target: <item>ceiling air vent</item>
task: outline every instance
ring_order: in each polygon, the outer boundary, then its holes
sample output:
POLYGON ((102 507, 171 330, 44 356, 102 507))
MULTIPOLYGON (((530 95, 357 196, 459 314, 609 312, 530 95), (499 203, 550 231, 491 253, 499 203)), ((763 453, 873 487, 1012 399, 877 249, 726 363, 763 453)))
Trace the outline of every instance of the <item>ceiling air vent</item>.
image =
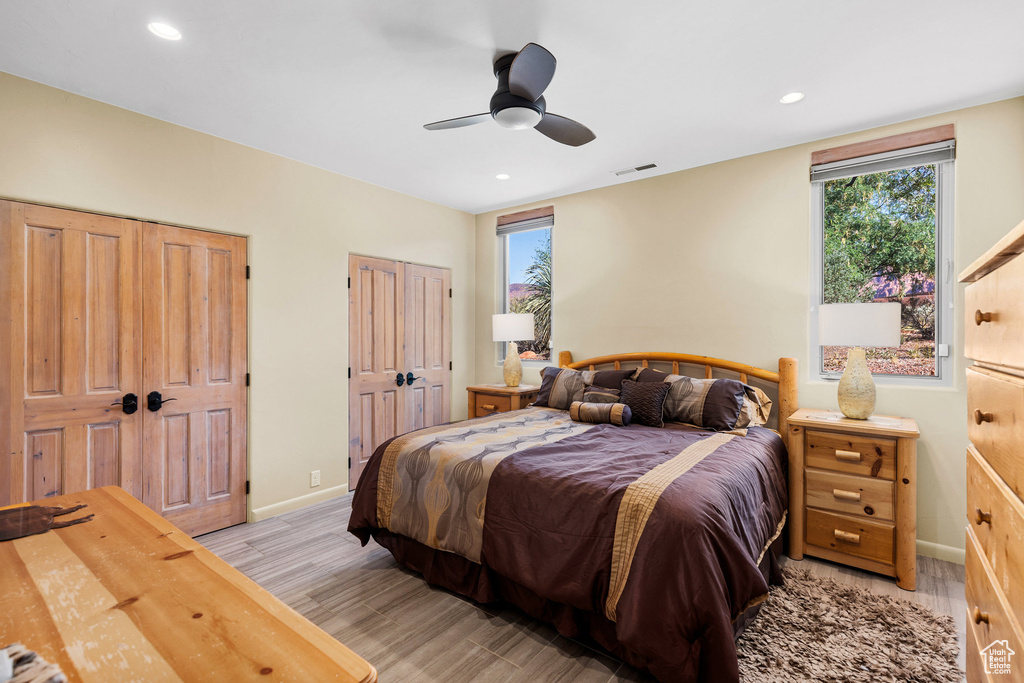
POLYGON ((642 165, 619 170, 613 172, 615 175, 620 176, 629 174, 641 171, 652 169, 658 166, 654 163, 650 163, 648 164, 642 165))

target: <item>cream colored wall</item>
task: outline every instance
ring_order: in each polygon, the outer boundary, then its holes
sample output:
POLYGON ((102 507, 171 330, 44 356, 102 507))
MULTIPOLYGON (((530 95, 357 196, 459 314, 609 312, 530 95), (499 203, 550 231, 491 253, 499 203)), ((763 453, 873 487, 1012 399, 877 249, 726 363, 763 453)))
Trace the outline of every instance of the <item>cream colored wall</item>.
MULTIPOLYGON (((956 125, 955 271, 962 269, 1024 217, 1024 97, 656 177, 477 216, 476 381, 500 381, 495 344, 490 341, 489 316, 498 310, 500 263, 494 231, 497 214, 554 204, 553 263, 554 293, 553 340, 556 350, 571 350, 577 359, 625 351, 678 351, 721 357, 772 369, 780 356, 796 356, 801 362, 800 405, 836 409, 836 384, 810 380, 808 331, 810 208, 808 170, 812 150, 948 123, 956 125)), ((918 525, 919 552, 963 562, 966 428, 966 391, 964 377, 962 287, 955 294, 955 380, 952 388, 879 387, 876 412, 912 416, 919 422, 918 525)), ((537 383, 538 370, 530 368, 523 381, 537 383)))
POLYGON ((471 215, 15 77, 0 73, 0 197, 22 200, 247 235, 253 276, 250 288, 250 366, 252 374, 249 427, 250 508, 256 519, 345 492, 347 484, 347 265, 350 252, 451 268, 454 293, 452 309, 453 379, 452 418, 465 418, 466 405, 461 388, 474 381, 474 221, 471 215), (322 486, 310 489, 309 472, 322 471, 322 486))

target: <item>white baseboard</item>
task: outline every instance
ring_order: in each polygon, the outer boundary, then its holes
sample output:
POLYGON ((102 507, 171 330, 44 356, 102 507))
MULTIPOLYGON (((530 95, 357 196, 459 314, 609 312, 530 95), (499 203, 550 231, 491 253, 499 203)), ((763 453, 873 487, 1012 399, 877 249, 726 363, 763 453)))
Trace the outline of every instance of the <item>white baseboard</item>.
POLYGON ((247 519, 248 522, 256 522, 336 497, 349 493, 346 484, 326 489, 258 508, 253 508, 250 512, 247 519))
POLYGON ((963 565, 965 562, 965 549, 953 547, 925 541, 918 539, 916 542, 916 550, 918 554, 963 565))

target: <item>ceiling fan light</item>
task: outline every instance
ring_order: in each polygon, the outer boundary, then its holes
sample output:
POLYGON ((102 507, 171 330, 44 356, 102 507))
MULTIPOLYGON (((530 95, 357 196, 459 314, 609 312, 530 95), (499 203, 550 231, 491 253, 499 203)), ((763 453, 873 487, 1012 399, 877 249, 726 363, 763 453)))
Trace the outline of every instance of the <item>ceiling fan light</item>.
POLYGON ((494 113, 493 118, 501 127, 512 129, 523 129, 535 127, 540 121, 542 117, 540 112, 532 108, 526 107, 508 107, 494 113))

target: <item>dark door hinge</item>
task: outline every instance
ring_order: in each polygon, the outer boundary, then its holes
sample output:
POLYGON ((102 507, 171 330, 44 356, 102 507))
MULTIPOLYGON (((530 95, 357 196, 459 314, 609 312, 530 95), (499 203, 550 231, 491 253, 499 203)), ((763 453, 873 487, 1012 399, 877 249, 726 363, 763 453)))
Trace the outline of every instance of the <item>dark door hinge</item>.
POLYGON ((347 285, 350 290, 351 287, 351 277, 348 277, 348 283, 347 285))
POLYGON ((351 379, 351 367, 349 367, 348 370, 348 378, 351 379))
POLYGON ((452 298, 452 290, 450 287, 449 292, 449 297, 452 298))
POLYGON ((245 384, 246 386, 250 386, 250 373, 247 372, 245 378, 245 384))
POLYGON ((251 273, 250 266, 247 265, 246 268, 246 279, 250 279, 251 273))
POLYGON ((452 361, 450 361, 449 366, 449 370, 451 371, 453 369, 452 365, 452 361))
POLYGON ((245 483, 245 493, 248 495, 250 492, 250 482, 248 479, 245 483))
POLYGON ((351 457, 349 457, 348 460, 348 466, 351 470, 352 464, 351 457))

